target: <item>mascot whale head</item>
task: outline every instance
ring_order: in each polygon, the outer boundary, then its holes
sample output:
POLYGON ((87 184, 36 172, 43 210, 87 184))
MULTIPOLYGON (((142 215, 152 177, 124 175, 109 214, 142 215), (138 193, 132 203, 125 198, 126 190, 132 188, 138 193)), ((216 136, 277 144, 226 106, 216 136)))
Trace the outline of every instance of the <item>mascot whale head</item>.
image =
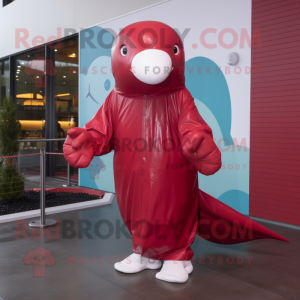
POLYGON ((163 23, 154 21, 144 21, 131 24, 123 29, 115 39, 111 54, 112 62, 112 70, 115 81, 115 90, 119 93, 126 95, 157 95, 171 92, 185 87, 185 81, 184 72, 185 60, 183 44, 177 32, 169 26, 163 23))

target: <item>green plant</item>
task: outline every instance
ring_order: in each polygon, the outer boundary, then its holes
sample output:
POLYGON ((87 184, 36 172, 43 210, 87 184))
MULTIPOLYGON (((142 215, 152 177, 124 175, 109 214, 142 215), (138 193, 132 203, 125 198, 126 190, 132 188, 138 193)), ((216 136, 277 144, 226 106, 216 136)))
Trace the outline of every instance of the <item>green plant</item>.
MULTIPOLYGON (((17 154, 19 149, 18 137, 19 137, 21 130, 21 124, 17 121, 16 108, 14 102, 11 97, 4 97, 2 104, 2 109, 0 112, 0 156, 9 156, 17 154)), ((12 164, 12 160, 7 159, 7 164, 12 164)))
MULTIPOLYGON (((0 156, 10 156, 18 154, 19 147, 18 138, 20 134, 21 130, 21 124, 17 120, 16 108, 13 100, 9 97, 4 97, 2 104, 2 108, 0 112, 0 156)), ((24 189, 24 177, 19 175, 13 163, 13 158, 8 158, 1 160, 0 169, 0 198, 4 200, 8 200, 15 199, 19 198, 21 193, 24 189)))
POLYGON ((19 175, 14 166, 6 164, 2 164, 0 168, 0 198, 3 200, 9 200, 18 199, 21 195, 21 194, 24 190, 24 177, 19 175))

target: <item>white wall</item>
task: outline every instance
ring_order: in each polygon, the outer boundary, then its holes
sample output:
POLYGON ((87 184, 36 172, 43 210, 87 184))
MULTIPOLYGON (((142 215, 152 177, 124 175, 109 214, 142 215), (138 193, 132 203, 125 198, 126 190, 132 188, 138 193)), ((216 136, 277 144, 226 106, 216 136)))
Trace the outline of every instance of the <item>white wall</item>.
POLYGON ((90 27, 94 25, 159 3, 167 1, 165 0, 50 0, 15 0, 14 2, 4 7, 0 6, 0 59, 6 56, 25 50, 27 48, 22 43, 19 49, 16 44, 16 36, 15 32, 16 28, 22 28, 28 31, 29 35, 28 40, 28 44, 32 47, 32 39, 36 36, 42 36, 46 41, 50 36, 50 40, 55 40, 57 36, 57 29, 62 28, 62 36, 64 36, 65 29, 70 28, 77 32, 82 28, 90 27))

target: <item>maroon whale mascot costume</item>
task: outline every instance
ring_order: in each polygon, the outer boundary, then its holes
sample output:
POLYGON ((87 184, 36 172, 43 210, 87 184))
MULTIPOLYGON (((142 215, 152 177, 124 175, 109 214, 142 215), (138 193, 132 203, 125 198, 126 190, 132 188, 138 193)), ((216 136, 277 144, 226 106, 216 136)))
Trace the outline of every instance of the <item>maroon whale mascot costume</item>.
POLYGON ((197 234, 213 243, 230 244, 265 238, 285 239, 198 189, 198 172, 205 175, 212 175, 221 168, 221 153, 214 142, 212 131, 200 115, 194 103, 194 99, 186 88, 184 73, 185 60, 183 44, 178 34, 169 26, 160 22, 146 21, 129 25, 119 33, 112 49, 112 69, 115 80, 115 86, 93 119, 82 128, 70 128, 64 147, 65 158, 73 167, 84 168, 89 165, 94 156, 105 155, 114 149, 114 173, 116 197, 122 217, 133 238, 133 254, 126 259, 114 265, 116 269, 125 273, 135 273, 148 268, 153 269, 160 268, 164 260, 163 269, 156 274, 156 278, 171 282, 186 282, 193 267, 190 261, 194 255, 190 247, 197 234))

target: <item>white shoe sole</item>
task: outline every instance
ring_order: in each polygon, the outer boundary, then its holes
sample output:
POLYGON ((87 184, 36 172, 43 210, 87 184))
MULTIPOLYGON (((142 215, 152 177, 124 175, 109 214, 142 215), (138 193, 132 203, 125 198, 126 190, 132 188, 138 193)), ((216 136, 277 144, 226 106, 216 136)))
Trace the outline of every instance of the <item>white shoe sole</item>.
MULTIPOLYGON (((183 283, 187 282, 188 278, 188 276, 185 278, 180 278, 182 279, 175 277, 171 276, 167 276, 162 274, 159 272, 156 274, 156 278, 160 280, 172 283, 183 283)), ((192 264, 187 266, 186 265, 185 269, 188 274, 192 273, 193 269, 193 265, 192 264)))
POLYGON ((153 270, 158 269, 162 267, 162 263, 154 263, 156 264, 150 263, 145 264, 147 265, 141 266, 139 265, 141 264, 136 264, 132 265, 129 267, 122 265, 119 263, 115 263, 114 266, 115 269, 120 272, 125 273, 131 274, 140 272, 146 269, 151 269, 153 270))
POLYGON ((176 277, 168 276, 163 275, 159 273, 157 273, 156 276, 157 279, 168 282, 173 283, 183 283, 187 282, 188 278, 188 276, 185 278, 180 279, 176 277))
MULTIPOLYGON (((123 273, 130 274, 138 273, 146 269, 157 270, 155 269, 160 269, 162 266, 162 262, 158 263, 148 263, 140 269, 138 265, 132 268, 129 267, 129 268, 125 266, 120 264, 121 263, 116 263, 114 264, 114 268, 118 271, 123 273)), ((173 282, 183 283, 187 281, 187 278, 185 281, 181 281, 173 277, 169 279, 173 281, 165 280, 168 278, 166 278, 162 275, 155 276, 157 278, 164 281, 173 282), (159 278, 158 277, 159 276, 160 277, 162 278, 159 278)), ((186 270, 188 274, 192 273, 193 269, 193 265, 188 265, 190 266, 185 267, 185 271, 186 270)))

